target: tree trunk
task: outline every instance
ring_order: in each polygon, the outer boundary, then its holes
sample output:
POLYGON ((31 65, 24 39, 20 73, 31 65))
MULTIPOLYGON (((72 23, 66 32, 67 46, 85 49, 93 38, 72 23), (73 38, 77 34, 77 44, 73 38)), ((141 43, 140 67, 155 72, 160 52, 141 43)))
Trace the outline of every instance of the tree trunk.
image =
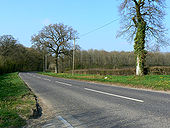
POLYGON ((141 65, 140 67, 140 62, 141 60, 139 56, 137 56, 136 61, 136 75, 138 76, 142 76, 143 74, 143 69, 141 65))
POLYGON ((136 75, 140 76, 144 75, 144 65, 146 56, 145 45, 145 34, 146 26, 146 22, 141 18, 138 23, 137 31, 136 35, 135 40, 134 48, 136 56, 136 75))
POLYGON ((136 9, 137 19, 137 23, 135 19, 132 20, 134 21, 136 28, 137 26, 137 31, 136 36, 134 40, 134 49, 135 51, 134 50, 136 57, 136 75, 140 76, 144 75, 144 64, 146 56, 145 47, 145 35, 146 27, 146 23, 142 17, 140 10, 140 8, 138 4, 136 4, 136 9))

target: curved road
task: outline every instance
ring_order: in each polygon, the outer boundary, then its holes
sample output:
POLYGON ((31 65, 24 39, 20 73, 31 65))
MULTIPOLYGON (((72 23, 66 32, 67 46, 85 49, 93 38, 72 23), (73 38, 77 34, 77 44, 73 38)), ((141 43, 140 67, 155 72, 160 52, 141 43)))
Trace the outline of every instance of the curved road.
POLYGON ((21 78, 33 89, 35 93, 39 95, 42 99, 46 100, 50 106, 52 106, 55 113, 53 119, 47 121, 40 126, 43 128, 56 128, 118 128, 170 128, 170 94, 157 92, 147 91, 137 89, 133 89, 122 87, 105 85, 66 79, 52 77, 41 75, 34 73, 20 73, 21 78))

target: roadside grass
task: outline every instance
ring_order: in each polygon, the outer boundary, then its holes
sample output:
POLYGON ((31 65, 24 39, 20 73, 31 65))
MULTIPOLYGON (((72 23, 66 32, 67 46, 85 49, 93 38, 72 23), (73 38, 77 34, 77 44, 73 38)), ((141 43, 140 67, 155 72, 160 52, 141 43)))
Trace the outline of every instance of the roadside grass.
POLYGON ((132 76, 134 75, 128 76, 118 76, 104 75, 106 76, 100 75, 82 74, 74 74, 74 75, 66 73, 58 73, 58 74, 50 72, 39 72, 39 74, 52 76, 56 77, 72 79, 76 79, 83 80, 99 82, 105 83, 116 84, 125 86, 129 86, 137 88, 151 89, 156 90, 160 90, 169 91, 170 89, 170 75, 154 75, 138 76, 132 76))
POLYGON ((0 127, 20 127, 26 125, 26 121, 32 114, 32 109, 36 108, 35 107, 36 101, 35 103, 34 95, 20 78, 18 75, 18 73, 10 73, 8 74, 0 75, 0 127))

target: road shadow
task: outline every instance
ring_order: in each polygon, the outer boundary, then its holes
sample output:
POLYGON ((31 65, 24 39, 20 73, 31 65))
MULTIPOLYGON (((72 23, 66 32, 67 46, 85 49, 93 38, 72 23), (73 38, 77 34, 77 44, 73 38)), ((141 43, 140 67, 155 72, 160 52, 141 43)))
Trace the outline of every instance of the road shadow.
POLYGON ((37 119, 41 117, 42 115, 42 108, 39 103, 38 100, 37 96, 34 95, 36 103, 36 106, 34 110, 33 111, 33 115, 30 116, 30 119, 37 119))

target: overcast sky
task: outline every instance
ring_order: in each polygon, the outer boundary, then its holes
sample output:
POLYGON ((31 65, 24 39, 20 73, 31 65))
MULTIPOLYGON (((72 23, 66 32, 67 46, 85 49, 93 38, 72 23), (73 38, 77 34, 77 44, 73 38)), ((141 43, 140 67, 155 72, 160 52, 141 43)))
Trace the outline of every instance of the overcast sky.
MULTIPOLYGON (((118 0, 0 0, 0 6, 1 4, 0 11, 1 12, 0 19, 0 35, 9 34, 14 36, 19 42, 25 46, 29 47, 32 45, 30 40, 32 35, 37 33, 46 25, 57 23, 63 23, 67 25, 71 26, 81 35, 104 25, 110 22, 115 19, 119 18, 118 7, 118 0)), ((80 39, 75 42, 80 45, 81 48, 86 50, 89 49, 95 49, 111 51, 133 51, 133 43, 131 44, 127 43, 127 41, 123 39, 117 39, 116 34, 119 29, 120 24, 119 23, 119 19, 111 24, 99 30, 89 34, 83 37, 80 36, 80 39)), ((167 28, 170 28, 170 12, 170 8, 166 10, 167 15, 165 21, 167 28)), ((165 47, 167 48, 161 49, 162 52, 170 52, 170 47, 165 47)), ((170 2, 169 0, 167 0, 167 6, 170 7, 170 2)), ((168 31, 168 37, 170 37, 170 31, 168 31)))

